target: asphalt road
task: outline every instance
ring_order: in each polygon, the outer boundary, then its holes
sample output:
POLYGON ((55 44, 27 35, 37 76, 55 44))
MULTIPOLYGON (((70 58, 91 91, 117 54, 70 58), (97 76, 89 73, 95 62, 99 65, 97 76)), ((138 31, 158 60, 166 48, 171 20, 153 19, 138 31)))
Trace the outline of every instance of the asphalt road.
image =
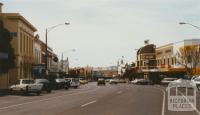
MULTIPOLYGON (((53 91, 51 94, 42 94, 39 96, 31 95, 27 96, 13 95, 8 96, 0 97, 0 115, 198 115, 198 111, 188 112, 173 112, 168 110, 167 105, 167 96, 165 91, 165 87, 163 87, 156 85, 144 85, 122 84, 112 85, 108 84, 105 86, 97 86, 95 82, 85 85, 81 85, 78 89, 60 90, 53 91)), ((200 94, 197 94, 199 98, 200 94)))

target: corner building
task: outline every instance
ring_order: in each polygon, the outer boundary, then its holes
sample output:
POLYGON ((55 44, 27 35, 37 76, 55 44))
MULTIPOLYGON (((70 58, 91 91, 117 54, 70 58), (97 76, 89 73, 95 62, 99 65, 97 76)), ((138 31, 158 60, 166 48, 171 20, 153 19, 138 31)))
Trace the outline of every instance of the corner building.
MULTIPOLYGON (((3 22, 4 27, 9 31, 12 37, 12 39, 11 44, 15 51, 15 60, 16 66, 13 70, 12 68, 7 75, 2 76, 2 81, 0 82, 6 82, 7 84, 7 86, 0 86, 0 88, 3 87, 5 88, 14 83, 17 79, 24 78, 30 78, 32 77, 31 72, 32 74, 31 68, 32 70, 32 65, 34 61, 33 50, 34 36, 34 32, 38 31, 37 30, 35 27, 22 16, 18 13, 4 13, 0 12, 0 16, 3 22), (8 77, 4 79, 3 77, 8 77)), ((0 10, 3 4, 1 2, 0 5, 0 10)))

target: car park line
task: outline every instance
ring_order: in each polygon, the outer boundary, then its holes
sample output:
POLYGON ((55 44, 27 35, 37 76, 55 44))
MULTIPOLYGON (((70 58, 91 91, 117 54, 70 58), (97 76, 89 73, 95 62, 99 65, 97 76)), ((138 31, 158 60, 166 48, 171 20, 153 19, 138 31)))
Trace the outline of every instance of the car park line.
POLYGON ((67 96, 75 95, 87 93, 95 91, 99 89, 99 87, 95 88, 97 89, 94 89, 86 91, 75 93, 68 94, 59 96, 52 97, 44 99, 33 101, 23 103, 11 105, 5 107, 1 107, 0 110, 4 110, 7 109, 21 106, 30 104, 40 102, 47 101, 52 99, 61 98, 67 96))
POLYGON ((90 102, 89 102, 85 104, 81 105, 81 107, 85 107, 85 106, 98 102, 95 100, 90 102))

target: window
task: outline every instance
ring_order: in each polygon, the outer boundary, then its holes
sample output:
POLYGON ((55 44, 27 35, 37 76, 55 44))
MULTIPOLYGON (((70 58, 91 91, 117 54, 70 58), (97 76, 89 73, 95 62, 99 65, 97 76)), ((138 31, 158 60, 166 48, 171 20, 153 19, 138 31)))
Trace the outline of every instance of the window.
POLYGON ((23 33, 23 53, 25 53, 25 52, 26 47, 25 49, 26 38, 25 40, 25 35, 23 33))
POLYGON ((17 32, 10 32, 10 36, 13 37, 17 37, 17 32))
POLYGON ((23 36, 21 31, 20 34, 20 40, 19 38, 20 42, 20 52, 22 53, 23 41, 23 36))
POLYGON ((169 57, 167 60, 167 65, 171 65, 169 63, 169 57))
POLYGON ((171 51, 171 49, 167 50, 166 49, 165 53, 170 53, 171 51))

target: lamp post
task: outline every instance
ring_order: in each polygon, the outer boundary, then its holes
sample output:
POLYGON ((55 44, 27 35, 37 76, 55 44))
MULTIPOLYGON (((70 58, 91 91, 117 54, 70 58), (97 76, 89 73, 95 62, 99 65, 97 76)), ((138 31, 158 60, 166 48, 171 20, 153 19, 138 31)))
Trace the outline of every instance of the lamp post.
MULTIPOLYGON (((182 25, 185 24, 190 25, 199 30, 200 30, 200 27, 194 25, 189 23, 182 22, 178 23, 182 25)), ((200 43, 198 47, 199 47, 198 50, 199 48, 199 52, 200 50, 200 43)))
POLYGON ((46 59, 45 57, 46 61, 45 59, 45 65, 46 75, 48 71, 48 40, 47 42, 48 38, 48 33, 55 28, 62 25, 68 25, 71 23, 62 23, 64 24, 60 24, 53 26, 52 26, 48 28, 46 28, 45 40, 46 42, 46 52, 45 50, 46 54, 46 59))
MULTIPOLYGON (((200 30, 200 27, 197 26, 189 23, 182 22, 178 23, 182 25, 185 24, 190 25, 199 30, 200 30)), ((198 50, 197 48, 198 55, 200 52, 200 44, 198 44, 198 50)), ((196 66, 195 68, 195 74, 196 72, 196 66)), ((198 58, 199 58, 199 54, 197 57, 198 58)))
POLYGON ((200 30, 200 27, 194 25, 189 23, 182 22, 178 23, 182 25, 185 24, 190 25, 194 27, 199 30, 200 30))

